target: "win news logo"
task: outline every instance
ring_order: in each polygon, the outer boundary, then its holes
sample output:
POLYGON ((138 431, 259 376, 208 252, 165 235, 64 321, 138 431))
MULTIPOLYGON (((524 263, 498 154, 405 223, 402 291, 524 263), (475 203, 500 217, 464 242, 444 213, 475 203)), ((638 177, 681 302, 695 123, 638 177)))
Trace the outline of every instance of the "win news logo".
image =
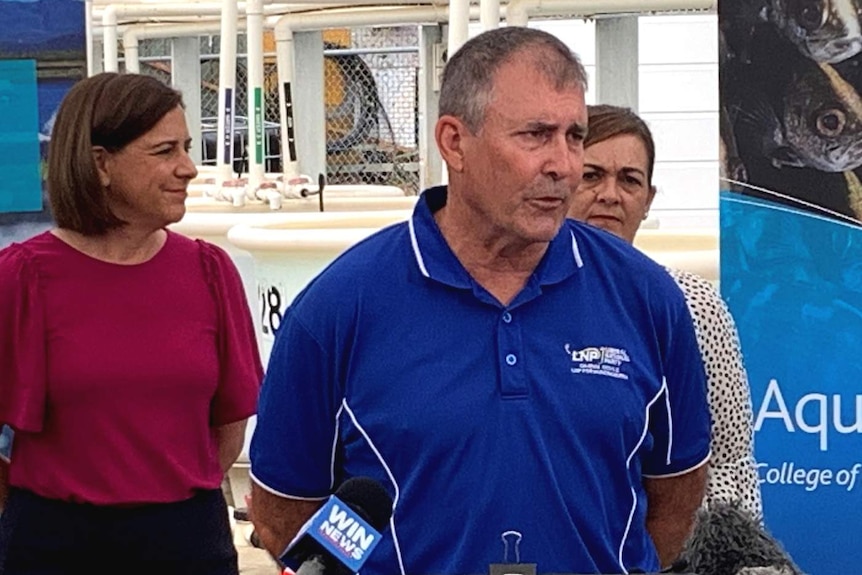
POLYGON ((312 527, 317 530, 318 540, 324 539, 333 545, 334 549, 345 558, 357 561, 362 561, 378 542, 380 534, 364 521, 349 507, 336 498, 332 496, 329 501, 321 510, 320 516, 322 520, 319 525, 312 527))
POLYGON ((313 541, 333 560, 337 561, 353 574, 359 572, 371 553, 383 536, 350 507, 333 494, 322 507, 309 519, 279 558, 288 568, 294 571, 300 567, 298 558, 294 559, 291 552, 305 544, 309 540, 313 541))

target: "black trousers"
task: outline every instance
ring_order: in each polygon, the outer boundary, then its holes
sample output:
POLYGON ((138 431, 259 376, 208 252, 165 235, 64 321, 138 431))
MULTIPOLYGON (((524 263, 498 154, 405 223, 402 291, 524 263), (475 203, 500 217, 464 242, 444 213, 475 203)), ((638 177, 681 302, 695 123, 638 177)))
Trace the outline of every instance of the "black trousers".
POLYGON ((43 498, 25 490, 12 488, 4 511, 0 518, 0 575, 238 575, 237 553, 231 537, 226 504, 221 490, 200 491, 192 498, 181 502, 130 507, 111 507, 70 503, 43 498))

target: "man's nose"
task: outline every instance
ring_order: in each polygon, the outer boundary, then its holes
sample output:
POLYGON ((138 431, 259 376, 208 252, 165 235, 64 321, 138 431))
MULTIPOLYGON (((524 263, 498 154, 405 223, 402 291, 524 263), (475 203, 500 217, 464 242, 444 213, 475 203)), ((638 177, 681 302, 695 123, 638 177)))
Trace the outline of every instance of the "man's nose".
POLYGON ((562 180, 570 178, 580 170, 582 170, 583 162, 582 146, 573 146, 564 133, 555 137, 549 145, 547 150, 548 156, 545 163, 545 173, 556 181, 562 180))

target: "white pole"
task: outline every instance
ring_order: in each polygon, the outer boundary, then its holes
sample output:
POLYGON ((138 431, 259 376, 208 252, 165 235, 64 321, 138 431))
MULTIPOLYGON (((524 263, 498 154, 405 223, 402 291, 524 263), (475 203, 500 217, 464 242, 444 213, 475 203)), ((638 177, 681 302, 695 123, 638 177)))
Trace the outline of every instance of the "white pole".
POLYGON ((103 37, 103 68, 105 72, 118 72, 117 31, 117 14, 114 5, 108 5, 102 13, 103 37))
POLYGON ((217 129, 217 160, 216 185, 219 190, 222 182, 232 178, 234 121, 235 113, 236 54, 237 46, 237 27, 238 9, 236 0, 225 0, 222 7, 220 33, 219 105, 217 129))
POLYGON ((294 43, 292 29, 285 25, 278 26, 284 19, 280 19, 276 25, 275 31, 277 64, 277 74, 279 86, 282 167, 283 179, 285 186, 290 178, 298 177, 299 173, 295 137, 295 127, 293 90, 292 86, 294 79, 294 43))
POLYGON ((127 73, 140 73, 139 50, 139 39, 137 33, 137 26, 124 31, 122 39, 125 57, 125 67, 127 73))
MULTIPOLYGON (((469 35, 469 26, 470 0, 450 0, 449 9, 449 20, 447 46, 447 57, 452 57, 468 39, 469 35)), ((448 184, 448 169, 445 163, 441 167, 440 180, 442 184, 448 184)))
POLYGON ((506 7, 506 22, 508 26, 513 26, 526 27, 529 19, 528 9, 533 7, 538 3, 533 0, 511 0, 506 7))
POLYGON ((263 87, 264 75, 263 36, 263 0, 249 0, 246 4, 248 87, 247 85, 248 105, 248 134, 247 151, 249 166, 249 182, 248 189, 253 195, 263 182, 265 173, 264 148, 264 121, 265 99, 263 87))
POLYGON ((480 0, 480 19, 481 29, 484 31, 495 29, 499 26, 500 16, 500 0, 480 0))
POLYGON ((87 75, 88 77, 94 75, 94 45, 92 20, 93 16, 93 0, 85 0, 85 27, 87 75))
POLYGON ((470 0, 450 0, 449 5, 449 11, 447 53, 450 57, 468 40, 469 34, 470 6, 470 0))

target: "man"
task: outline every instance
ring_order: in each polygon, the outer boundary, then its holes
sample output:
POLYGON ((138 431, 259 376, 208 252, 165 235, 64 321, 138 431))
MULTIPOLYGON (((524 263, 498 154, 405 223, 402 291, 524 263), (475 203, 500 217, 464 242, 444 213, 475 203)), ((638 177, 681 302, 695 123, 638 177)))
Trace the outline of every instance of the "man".
POLYGON ((509 27, 487 32, 467 42, 448 62, 442 82, 436 140, 449 171, 449 185, 424 192, 410 221, 384 230, 345 253, 295 299, 278 334, 260 401, 258 421, 252 445, 253 519, 263 544, 279 556, 295 532, 345 478, 364 475, 378 479, 395 497, 389 531, 363 568, 363 574, 402 575, 480 573, 505 558, 538 564, 539 572, 618 573, 635 570, 654 571, 676 557, 702 495, 709 436, 703 368, 683 296, 663 269, 608 234, 565 219, 571 197, 581 178, 587 118, 584 96, 586 76, 577 58, 556 38, 540 31, 509 27), (671 364, 675 380, 663 377, 671 364))

